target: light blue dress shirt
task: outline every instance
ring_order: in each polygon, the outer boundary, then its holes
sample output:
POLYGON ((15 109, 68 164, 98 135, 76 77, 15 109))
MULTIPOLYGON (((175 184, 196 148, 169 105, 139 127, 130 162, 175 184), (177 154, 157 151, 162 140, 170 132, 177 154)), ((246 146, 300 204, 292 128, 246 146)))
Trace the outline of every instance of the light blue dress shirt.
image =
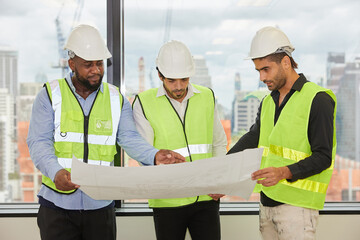
MULTIPOLYGON (((42 88, 34 101, 28 135, 27 142, 32 160, 41 173, 53 180, 57 172, 63 168, 58 162, 54 152, 54 112, 45 88, 42 88)), ((128 100, 125 97, 122 109, 117 134, 117 143, 126 151, 129 156, 145 165, 153 165, 155 155, 158 150, 154 148, 145 141, 137 131, 134 123, 131 106, 128 100)), ((43 185, 37 195, 53 203, 60 208, 72 210, 90 210, 102 208, 109 205, 112 201, 94 200, 80 190, 79 189, 71 194, 60 194, 43 185)), ((88 115, 96 95, 97 91, 93 92, 85 99, 75 92, 75 88, 72 83, 71 79, 72 73, 70 73, 65 77, 68 83, 78 100, 83 110, 85 115, 88 115)), ((103 91, 103 83, 98 90, 103 91)))

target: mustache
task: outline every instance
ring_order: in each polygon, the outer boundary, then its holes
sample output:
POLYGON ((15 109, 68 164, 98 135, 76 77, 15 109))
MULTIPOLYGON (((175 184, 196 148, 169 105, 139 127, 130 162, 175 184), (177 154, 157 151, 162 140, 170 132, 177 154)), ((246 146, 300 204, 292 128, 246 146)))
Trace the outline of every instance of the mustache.
POLYGON ((86 77, 88 78, 91 78, 95 76, 99 76, 97 77, 102 78, 102 74, 95 74, 90 76, 86 77))
POLYGON ((184 92, 186 90, 184 89, 175 89, 177 90, 173 90, 173 92, 184 92))

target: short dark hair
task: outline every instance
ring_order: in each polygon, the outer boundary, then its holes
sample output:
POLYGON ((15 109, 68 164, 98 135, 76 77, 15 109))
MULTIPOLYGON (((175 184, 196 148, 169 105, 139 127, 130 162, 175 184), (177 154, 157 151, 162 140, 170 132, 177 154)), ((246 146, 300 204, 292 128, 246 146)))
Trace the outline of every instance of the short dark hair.
POLYGON ((278 65, 286 55, 287 56, 290 58, 291 65, 293 69, 297 69, 298 67, 298 65, 291 56, 289 56, 284 52, 280 52, 282 53, 277 53, 271 54, 265 57, 267 58, 271 61, 276 62, 278 65))
POLYGON ((161 78, 165 79, 165 77, 160 71, 158 67, 156 67, 157 70, 160 75, 161 78))

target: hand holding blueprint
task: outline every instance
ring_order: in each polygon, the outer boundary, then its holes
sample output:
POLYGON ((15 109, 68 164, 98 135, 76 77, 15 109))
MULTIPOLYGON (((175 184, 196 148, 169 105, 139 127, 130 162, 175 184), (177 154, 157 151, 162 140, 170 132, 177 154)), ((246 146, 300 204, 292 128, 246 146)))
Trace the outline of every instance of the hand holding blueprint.
POLYGON ((239 196, 245 199, 248 199, 254 188, 256 181, 251 181, 251 173, 259 169, 262 155, 263 149, 256 148, 220 157, 198 160, 194 162, 155 166, 135 167, 110 167, 91 165, 82 162, 73 157, 71 175, 72 181, 80 186, 81 190, 94 199, 101 200, 147 199, 191 197, 200 195, 213 194, 224 194, 234 196, 239 196))

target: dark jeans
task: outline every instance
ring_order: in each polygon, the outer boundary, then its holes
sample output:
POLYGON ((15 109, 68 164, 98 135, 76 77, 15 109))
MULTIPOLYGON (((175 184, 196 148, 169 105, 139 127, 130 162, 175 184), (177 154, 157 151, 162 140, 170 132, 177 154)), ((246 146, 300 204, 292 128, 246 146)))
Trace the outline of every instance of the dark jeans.
POLYGON ((81 210, 73 210, 55 209, 40 205, 40 206, 37 218, 37 222, 40 229, 41 240, 99 240, 97 239, 106 240, 116 240, 116 228, 115 211, 113 207, 109 207, 97 210, 89 210, 85 211, 81 210))
POLYGON ((182 207, 170 208, 153 208, 155 228, 157 240, 184 240, 187 228, 189 229, 192 240, 217 240, 221 239, 219 208, 219 201, 205 201, 201 202, 197 202, 193 204, 182 207))

